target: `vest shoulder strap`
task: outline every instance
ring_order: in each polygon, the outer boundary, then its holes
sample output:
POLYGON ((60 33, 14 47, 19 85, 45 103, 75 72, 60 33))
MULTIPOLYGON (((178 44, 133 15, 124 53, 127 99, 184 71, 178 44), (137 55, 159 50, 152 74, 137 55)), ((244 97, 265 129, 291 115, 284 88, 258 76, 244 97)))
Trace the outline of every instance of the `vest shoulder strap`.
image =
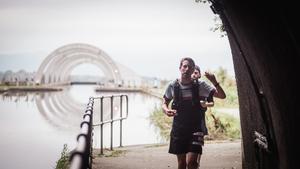
POLYGON ((193 80, 192 87, 192 98, 194 103, 196 103, 200 101, 199 90, 199 84, 197 79, 195 80, 193 80))
POLYGON ((174 101, 173 99, 174 102, 178 102, 180 98, 180 85, 178 80, 177 78, 174 82, 174 101))

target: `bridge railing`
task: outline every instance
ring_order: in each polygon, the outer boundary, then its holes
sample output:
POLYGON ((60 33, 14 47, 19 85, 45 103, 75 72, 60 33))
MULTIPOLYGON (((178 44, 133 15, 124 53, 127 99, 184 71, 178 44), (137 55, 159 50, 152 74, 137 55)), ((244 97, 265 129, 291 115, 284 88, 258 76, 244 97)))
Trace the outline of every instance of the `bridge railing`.
POLYGON ((83 116, 83 121, 81 124, 81 129, 80 133, 77 138, 77 145, 74 151, 72 151, 70 159, 70 169, 83 169, 92 168, 92 149, 93 151, 92 144, 93 140, 92 137, 93 127, 100 126, 100 153, 103 154, 103 129, 104 125, 110 123, 110 150, 113 150, 113 125, 115 121, 120 121, 120 141, 119 146, 122 147, 122 135, 123 125, 122 121, 128 117, 128 95, 112 95, 114 96, 91 97, 88 104, 84 115, 83 116), (100 123, 93 125, 93 114, 94 100, 100 99, 100 123), (104 121, 103 114, 104 116, 104 101, 109 98, 110 104, 110 119, 104 121), (119 111, 120 109, 120 114, 118 118, 114 118, 114 98, 120 98, 120 106, 119 111), (125 100, 125 112, 123 112, 123 108, 124 98, 125 100))

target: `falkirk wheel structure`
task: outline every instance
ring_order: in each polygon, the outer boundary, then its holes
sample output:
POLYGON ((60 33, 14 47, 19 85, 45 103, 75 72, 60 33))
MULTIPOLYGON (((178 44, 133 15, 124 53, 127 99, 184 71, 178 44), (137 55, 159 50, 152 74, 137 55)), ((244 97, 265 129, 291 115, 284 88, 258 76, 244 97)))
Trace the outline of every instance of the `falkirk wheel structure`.
MULTIPOLYGON (((80 64, 89 63, 94 65, 101 69, 108 80, 114 84, 119 84, 123 80, 121 76, 121 70, 125 71, 125 76, 127 70, 112 60, 105 52, 98 48, 87 44, 75 43, 60 47, 54 51, 44 59, 37 72, 35 78, 35 83, 43 85, 67 85, 71 83, 70 75, 73 69, 80 64)), ((70 87, 64 87, 64 92, 51 92, 41 93, 35 96, 35 98, 38 110, 47 122, 55 127, 68 130, 77 128, 81 121, 82 114, 85 110, 85 104, 81 103, 74 99, 70 93, 70 87)), ((110 118, 110 114, 105 114, 104 119, 110 118)), ((103 108, 107 109, 111 106, 105 104, 103 108)), ((95 116, 94 120, 99 122, 99 117, 95 116)), ((99 103, 93 108, 98 109, 99 103)))
POLYGON ((48 85, 49 84, 53 85, 70 84, 70 75, 73 69, 77 66, 84 63, 88 63, 93 64, 100 68, 106 76, 109 81, 115 84, 119 84, 121 81, 121 77, 119 69, 116 63, 102 50, 98 48, 91 45, 79 43, 74 43, 76 44, 71 44, 63 46, 57 49, 47 56, 40 66, 36 74, 35 79, 36 84, 48 85))

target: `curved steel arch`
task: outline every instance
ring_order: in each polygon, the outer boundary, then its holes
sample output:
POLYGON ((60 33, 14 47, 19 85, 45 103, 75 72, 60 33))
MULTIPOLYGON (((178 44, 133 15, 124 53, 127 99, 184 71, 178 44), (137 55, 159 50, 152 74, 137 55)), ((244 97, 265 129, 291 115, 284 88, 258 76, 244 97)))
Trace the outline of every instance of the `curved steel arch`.
POLYGON ((59 84, 68 83, 67 78, 74 67, 81 64, 86 63, 90 63, 94 64, 102 70, 107 75, 112 76, 108 78, 110 78, 117 84, 121 82, 121 77, 119 69, 116 64, 111 58, 111 57, 102 50, 98 48, 91 45, 79 43, 72 44, 66 45, 57 49, 47 56, 40 66, 36 74, 35 79, 36 84, 59 84))
POLYGON ((68 83, 68 77, 74 68, 79 65, 85 63, 89 63, 95 65, 101 69, 104 73, 104 74, 110 76, 108 77, 113 77, 115 76, 111 73, 115 70, 110 70, 112 69, 106 65, 108 64, 103 64, 105 61, 95 58, 89 54, 84 54, 84 58, 83 59, 82 55, 75 54, 73 55, 72 53, 72 56, 68 58, 62 59, 58 62, 57 66, 52 66, 50 70, 48 72, 49 75, 51 75, 50 79, 50 83, 54 84, 58 84, 61 82, 60 81, 68 83), (57 71, 57 70, 61 70, 62 71, 57 71))

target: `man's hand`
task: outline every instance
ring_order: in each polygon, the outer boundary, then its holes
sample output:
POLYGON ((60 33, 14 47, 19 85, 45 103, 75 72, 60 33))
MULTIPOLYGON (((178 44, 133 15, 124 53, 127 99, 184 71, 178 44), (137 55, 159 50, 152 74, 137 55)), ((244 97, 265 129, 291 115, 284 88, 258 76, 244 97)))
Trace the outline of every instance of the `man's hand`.
POLYGON ((221 99, 225 99, 226 97, 226 95, 223 89, 220 85, 219 82, 218 83, 214 74, 206 71, 205 74, 206 78, 214 85, 217 90, 215 92, 213 96, 221 99))
POLYGON ((164 112, 167 116, 171 117, 176 115, 176 110, 172 109, 169 109, 168 106, 171 100, 166 98, 167 97, 163 97, 163 103, 162 108, 164 112))
POLYGON ((172 109, 168 109, 164 110, 165 114, 170 117, 171 117, 175 116, 177 111, 172 109))
POLYGON ((213 107, 214 106, 214 102, 209 102, 201 100, 200 101, 201 106, 205 108, 208 107, 213 107))
POLYGON ((205 77, 211 82, 214 84, 218 83, 217 82, 215 75, 213 73, 206 71, 205 73, 205 77))

